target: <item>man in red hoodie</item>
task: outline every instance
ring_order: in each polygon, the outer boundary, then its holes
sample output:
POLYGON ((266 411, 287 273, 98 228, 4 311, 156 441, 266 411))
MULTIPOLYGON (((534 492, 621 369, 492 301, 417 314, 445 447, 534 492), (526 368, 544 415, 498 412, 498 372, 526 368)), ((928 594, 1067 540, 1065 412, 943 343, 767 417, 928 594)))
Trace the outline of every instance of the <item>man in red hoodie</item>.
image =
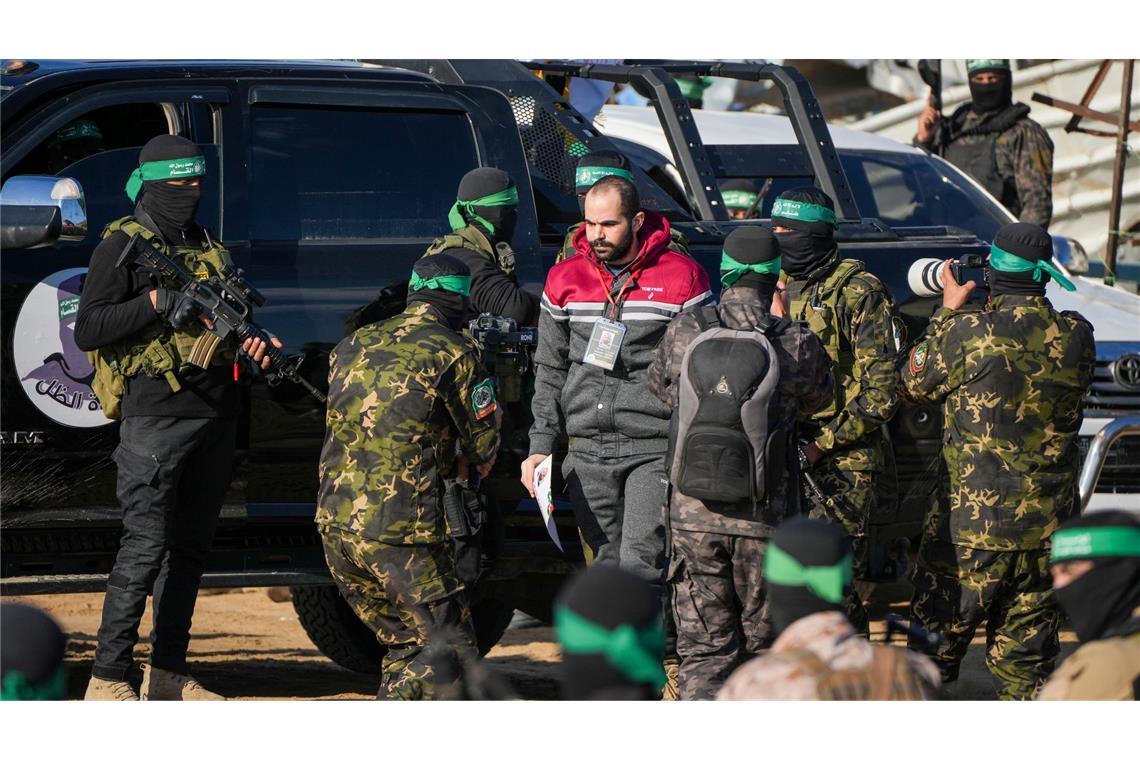
POLYGON ((669 250, 670 224, 661 214, 641 209, 636 185, 621 177, 609 175, 595 183, 585 198, 585 222, 572 241, 578 254, 555 265, 548 274, 541 303, 536 385, 532 408, 535 420, 530 432, 530 456, 522 464, 522 481, 533 495, 533 472, 564 434, 569 435, 569 450, 562 467, 581 534, 599 563, 617 564, 664 590, 664 512, 668 482, 665 467, 671 408, 649 392, 647 374, 657 345, 673 316, 713 301, 706 273, 693 259, 669 250))

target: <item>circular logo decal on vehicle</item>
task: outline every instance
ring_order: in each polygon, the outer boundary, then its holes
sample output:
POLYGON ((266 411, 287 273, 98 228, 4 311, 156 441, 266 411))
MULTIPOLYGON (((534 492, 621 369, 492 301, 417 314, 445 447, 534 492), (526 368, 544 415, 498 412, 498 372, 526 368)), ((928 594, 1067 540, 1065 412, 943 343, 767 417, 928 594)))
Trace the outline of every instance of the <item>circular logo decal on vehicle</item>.
POLYGON ((73 268, 54 273, 33 287, 17 315, 13 341, 14 365, 24 391, 35 406, 54 422, 71 427, 91 428, 112 423, 104 416, 101 406, 90 386, 95 371, 85 352, 76 347, 74 336, 80 293, 87 274, 87 268, 73 268))

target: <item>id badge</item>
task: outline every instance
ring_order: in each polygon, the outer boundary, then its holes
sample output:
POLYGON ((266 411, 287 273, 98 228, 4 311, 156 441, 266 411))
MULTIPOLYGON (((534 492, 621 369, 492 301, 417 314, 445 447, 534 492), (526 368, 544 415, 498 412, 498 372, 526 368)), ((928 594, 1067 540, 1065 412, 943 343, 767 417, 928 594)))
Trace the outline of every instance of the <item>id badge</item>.
POLYGON ((622 323, 600 318, 594 324, 593 330, 583 358, 583 362, 611 371, 615 366, 627 328, 622 323))

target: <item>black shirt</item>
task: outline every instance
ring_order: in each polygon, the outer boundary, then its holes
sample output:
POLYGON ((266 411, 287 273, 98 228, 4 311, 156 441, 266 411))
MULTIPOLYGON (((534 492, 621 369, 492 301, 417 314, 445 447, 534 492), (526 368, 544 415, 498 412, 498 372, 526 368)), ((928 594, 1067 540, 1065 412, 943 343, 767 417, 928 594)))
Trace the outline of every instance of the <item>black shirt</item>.
MULTIPOLYGON (((151 304, 149 292, 158 285, 150 276, 114 266, 130 237, 122 231, 116 231, 100 243, 93 252, 89 270, 81 294, 74 335, 77 347, 86 351, 98 349, 134 335, 160 318, 151 304)), ((165 378, 139 375, 126 380, 121 416, 158 416, 192 418, 236 416, 239 404, 238 386, 233 380, 231 366, 217 365, 205 370, 189 367, 178 370, 181 391, 174 393, 165 378)))

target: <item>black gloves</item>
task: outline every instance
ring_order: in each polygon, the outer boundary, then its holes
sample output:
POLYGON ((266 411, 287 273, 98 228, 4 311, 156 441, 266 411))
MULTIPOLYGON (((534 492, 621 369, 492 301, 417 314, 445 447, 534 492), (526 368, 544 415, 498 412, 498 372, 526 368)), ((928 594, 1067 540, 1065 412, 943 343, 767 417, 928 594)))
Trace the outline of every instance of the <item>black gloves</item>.
POLYGON ((176 329, 183 330, 193 324, 200 312, 198 305, 188 296, 181 291, 160 288, 156 289, 156 313, 163 318, 176 329))

